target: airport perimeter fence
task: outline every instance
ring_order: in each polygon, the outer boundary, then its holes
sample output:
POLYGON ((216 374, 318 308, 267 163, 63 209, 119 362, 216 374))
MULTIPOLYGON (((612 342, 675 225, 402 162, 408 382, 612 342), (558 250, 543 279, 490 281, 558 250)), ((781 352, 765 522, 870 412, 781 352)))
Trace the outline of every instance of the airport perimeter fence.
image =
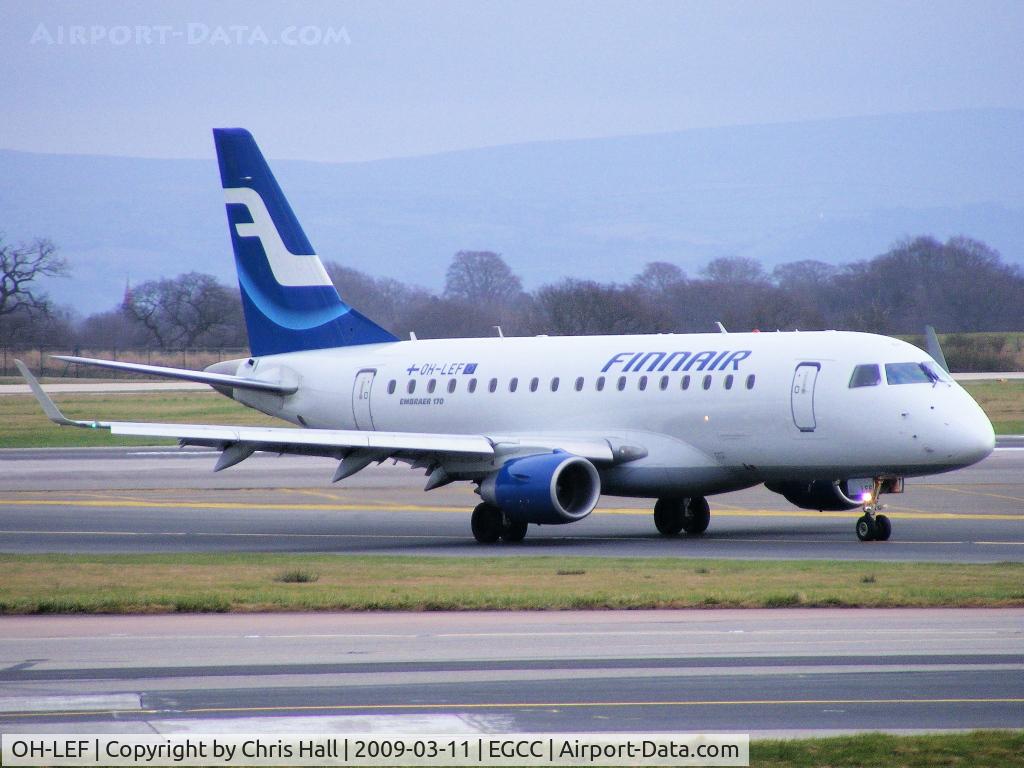
POLYGON ((60 360, 52 359, 52 355, 68 355, 189 369, 200 369, 223 360, 248 357, 248 348, 189 349, 167 350, 143 348, 114 349, 84 348, 17 348, 0 346, 0 377, 19 377, 14 362, 15 358, 24 361, 32 372, 41 377, 77 379, 94 378, 110 379, 129 378, 138 378, 138 374, 94 367, 70 364, 60 360))

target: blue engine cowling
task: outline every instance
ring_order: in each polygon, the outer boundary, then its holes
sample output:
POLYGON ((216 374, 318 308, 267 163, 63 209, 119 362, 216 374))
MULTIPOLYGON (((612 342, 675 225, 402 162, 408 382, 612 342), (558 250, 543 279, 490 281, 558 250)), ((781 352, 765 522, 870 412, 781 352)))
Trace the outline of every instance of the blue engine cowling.
POLYGON ((600 479, 596 468, 585 458, 559 451, 554 453, 534 455, 511 460, 480 484, 480 494, 486 501, 500 508, 510 521, 540 524, 562 524, 574 522, 587 516, 596 505, 600 494, 600 479))

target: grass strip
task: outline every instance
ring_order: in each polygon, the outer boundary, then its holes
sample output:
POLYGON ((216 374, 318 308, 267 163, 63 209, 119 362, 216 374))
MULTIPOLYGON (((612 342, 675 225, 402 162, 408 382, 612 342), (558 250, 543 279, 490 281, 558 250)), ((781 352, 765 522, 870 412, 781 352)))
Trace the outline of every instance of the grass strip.
POLYGON ((788 740, 752 740, 750 747, 750 766, 757 768, 817 768, 822 765, 837 768, 869 766, 873 768, 931 768, 938 766, 971 768, 985 766, 1015 767, 1024 765, 1024 731, 983 731, 904 736, 874 733, 828 738, 788 740))
POLYGON ((820 561, 746 561, 661 558, 485 557, 346 556, 242 553, 238 554, 111 555, 0 555, 0 614, 300 611, 529 610, 755 607, 1003 607, 1024 605, 1024 563, 975 564, 938 564, 820 561))
MULTIPOLYGON (((84 394, 72 393, 55 395, 54 400, 68 417, 85 420, 170 422, 175 423, 208 423, 219 424, 289 426, 286 422, 270 417, 239 404, 213 391, 173 391, 113 394, 84 394)), ((7 395, 0 397, 0 448, 54 447, 92 447, 134 445, 174 445, 177 441, 140 437, 114 437, 106 430, 95 430, 56 426, 46 418, 38 404, 31 395, 7 395)))

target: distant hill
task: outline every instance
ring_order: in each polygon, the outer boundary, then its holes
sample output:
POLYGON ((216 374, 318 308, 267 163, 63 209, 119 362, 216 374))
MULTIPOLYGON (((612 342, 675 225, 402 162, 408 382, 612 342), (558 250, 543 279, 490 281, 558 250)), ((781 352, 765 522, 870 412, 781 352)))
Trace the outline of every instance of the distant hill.
MULTIPOLYGON (((367 272, 438 288, 452 255, 460 249, 500 251, 529 288, 566 276, 626 281, 651 259, 676 262, 692 275, 709 259, 723 255, 751 255, 767 265, 809 257, 835 263, 876 256, 905 235, 930 233, 941 239, 961 233, 987 242, 1011 261, 1024 262, 1024 111, 977 110, 695 130, 613 138, 534 143, 373 162, 336 164, 273 160, 274 146, 263 148, 314 245, 323 256, 367 272)), ((45 235, 56 241, 73 266, 73 278, 50 283, 50 294, 86 313, 111 307, 120 300, 126 275, 134 282, 195 269, 233 280, 233 268, 216 162, 37 154, 0 150, 0 228, 10 241, 45 235)))

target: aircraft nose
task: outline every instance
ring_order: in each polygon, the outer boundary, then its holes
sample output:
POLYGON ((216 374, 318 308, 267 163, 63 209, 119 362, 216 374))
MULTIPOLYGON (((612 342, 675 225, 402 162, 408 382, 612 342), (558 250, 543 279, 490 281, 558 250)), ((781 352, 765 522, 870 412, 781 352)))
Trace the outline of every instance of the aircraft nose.
POLYGON ((978 462, 990 455, 995 447, 995 436, 993 427, 987 416, 975 402, 971 399, 970 407, 957 422, 953 424, 956 447, 956 452, 965 465, 978 462))

